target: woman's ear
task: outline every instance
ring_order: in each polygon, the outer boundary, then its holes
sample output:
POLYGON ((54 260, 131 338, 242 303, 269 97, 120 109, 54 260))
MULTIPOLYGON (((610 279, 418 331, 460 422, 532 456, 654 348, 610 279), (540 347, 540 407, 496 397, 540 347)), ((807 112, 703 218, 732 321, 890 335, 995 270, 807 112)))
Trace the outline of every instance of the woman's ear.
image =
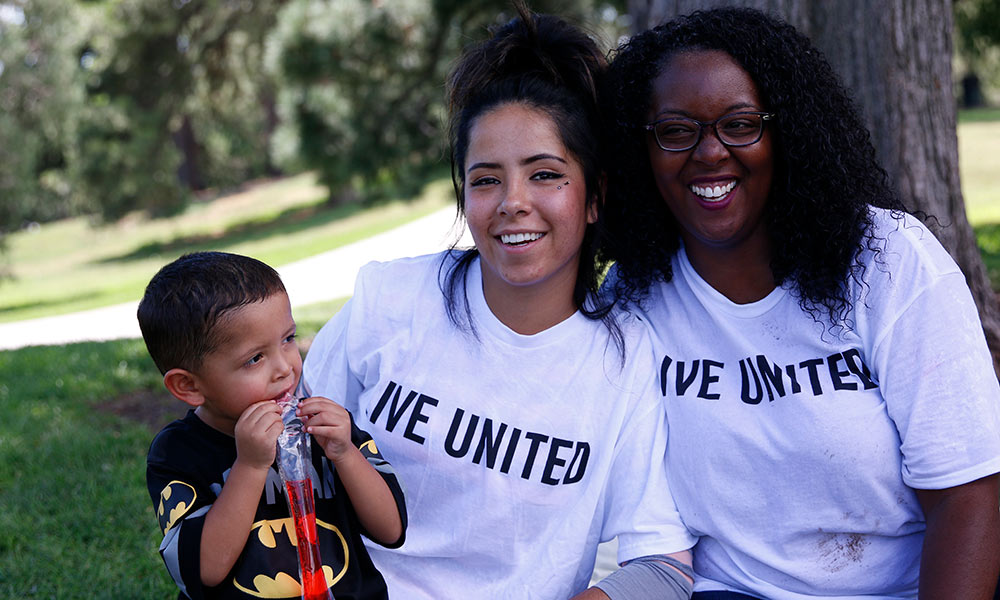
POLYGON ((180 368, 175 368, 168 371, 164 376, 164 385, 171 394, 180 400, 194 407, 200 406, 204 403, 205 399, 199 388, 195 377, 190 371, 180 368))
POLYGON ((607 185, 607 178, 605 173, 602 173, 598 179, 599 192, 595 192, 594 196, 588 204, 587 209, 587 224, 593 224, 597 222, 601 205, 605 200, 607 185))

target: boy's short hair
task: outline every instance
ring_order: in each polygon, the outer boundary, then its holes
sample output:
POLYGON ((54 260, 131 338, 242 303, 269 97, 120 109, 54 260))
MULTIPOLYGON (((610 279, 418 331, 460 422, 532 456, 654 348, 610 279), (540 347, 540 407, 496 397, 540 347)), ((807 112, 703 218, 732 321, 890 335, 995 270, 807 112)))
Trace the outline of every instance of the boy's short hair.
POLYGON ((286 291, 279 275, 273 268, 254 258, 225 252, 198 252, 184 255, 163 267, 149 282, 138 308, 137 315, 142 335, 149 353, 162 374, 174 368, 181 368, 192 371, 199 368, 204 357, 218 348, 223 341, 215 330, 219 319, 227 312, 245 305, 264 300, 274 294, 286 291))

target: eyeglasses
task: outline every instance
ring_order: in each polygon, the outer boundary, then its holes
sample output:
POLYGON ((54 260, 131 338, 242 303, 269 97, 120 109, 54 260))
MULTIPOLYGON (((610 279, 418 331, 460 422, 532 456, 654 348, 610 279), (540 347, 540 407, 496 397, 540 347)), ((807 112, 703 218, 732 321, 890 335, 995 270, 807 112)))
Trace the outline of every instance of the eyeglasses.
POLYGON ((775 118, 774 113, 758 112, 735 112, 723 116, 711 122, 705 122, 683 117, 670 117, 645 125, 644 129, 652 131, 659 147, 665 151, 680 152, 694 148, 701 140, 705 127, 712 127, 721 144, 731 147, 739 147, 754 144, 762 138, 764 122, 775 118))

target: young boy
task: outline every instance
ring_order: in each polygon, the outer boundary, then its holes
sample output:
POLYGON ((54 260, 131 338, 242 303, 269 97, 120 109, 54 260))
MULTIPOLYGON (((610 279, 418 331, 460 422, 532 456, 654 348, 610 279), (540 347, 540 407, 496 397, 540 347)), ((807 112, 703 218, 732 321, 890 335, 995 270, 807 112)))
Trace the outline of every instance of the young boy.
MULTIPOLYGON (((278 401, 295 392, 302 368, 288 296, 276 271, 261 262, 244 256, 218 252, 188 254, 163 267, 148 284, 137 313, 144 341, 171 394, 193 407, 184 418, 167 425, 154 439, 147 460, 147 484, 164 536, 159 551, 183 598, 298 598, 300 594, 294 528, 275 462, 277 437, 284 430, 278 401)), ((311 435, 316 525, 325 575, 336 598, 387 598, 385 582, 371 561, 359 534, 391 548, 403 543, 406 519, 403 495, 392 469, 379 453, 370 437, 355 426, 349 413, 331 400, 315 397, 300 402, 297 413, 311 435)))

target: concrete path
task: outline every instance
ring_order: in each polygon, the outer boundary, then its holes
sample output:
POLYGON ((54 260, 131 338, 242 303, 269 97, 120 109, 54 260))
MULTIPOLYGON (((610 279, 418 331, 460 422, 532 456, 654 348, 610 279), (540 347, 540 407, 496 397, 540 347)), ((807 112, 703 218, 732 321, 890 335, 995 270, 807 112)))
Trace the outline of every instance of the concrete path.
MULTIPOLYGON (((416 256, 440 251, 450 246, 460 232, 455 223, 455 209, 448 207, 412 222, 366 239, 305 259, 278 268, 293 306, 297 306, 349 296, 353 293, 353 287, 357 272, 363 265, 373 260, 384 261, 406 256, 416 256)), ((98 341, 141 337, 136 317, 137 301, 70 314, 0 324, 0 350, 36 345, 53 345, 92 340, 98 341)), ((459 245, 471 245, 471 238, 466 231, 459 245)))

